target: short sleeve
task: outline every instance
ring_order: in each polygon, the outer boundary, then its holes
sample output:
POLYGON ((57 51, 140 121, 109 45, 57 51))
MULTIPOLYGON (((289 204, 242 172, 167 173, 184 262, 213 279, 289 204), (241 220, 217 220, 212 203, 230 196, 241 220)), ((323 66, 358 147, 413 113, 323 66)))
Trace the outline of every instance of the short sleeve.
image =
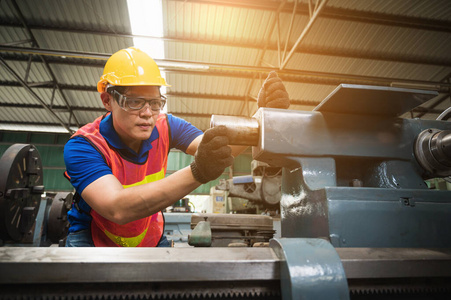
POLYGON ((64 148, 64 159, 67 172, 70 177, 70 182, 80 195, 87 186, 99 178, 105 175, 112 174, 111 168, 109 168, 101 154, 86 140, 82 136, 78 136, 70 139, 66 144, 64 148))
POLYGON ((180 118, 174 116, 168 113, 168 121, 170 128, 172 140, 171 144, 171 148, 175 148, 185 152, 188 147, 195 138, 203 134, 203 132, 190 123, 180 118))

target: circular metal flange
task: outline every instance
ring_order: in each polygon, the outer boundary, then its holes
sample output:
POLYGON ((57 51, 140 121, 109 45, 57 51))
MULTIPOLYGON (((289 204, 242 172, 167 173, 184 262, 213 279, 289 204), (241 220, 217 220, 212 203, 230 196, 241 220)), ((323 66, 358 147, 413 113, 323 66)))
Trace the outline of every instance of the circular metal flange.
POLYGON ((23 237, 32 227, 35 221, 39 208, 41 200, 41 195, 44 191, 43 180, 43 173, 41 159, 38 151, 33 145, 25 144, 14 144, 7 149, 0 160, 0 238, 5 241, 11 240, 16 241, 20 241, 23 237))
POLYGON ((67 212, 70 210, 73 198, 73 193, 61 192, 62 193, 57 193, 53 199, 50 209, 47 227, 47 236, 49 240, 53 243, 59 243, 59 240, 64 239, 67 235, 70 224, 67 218, 67 212))
POLYGON ((416 139, 414 151, 415 156, 418 162, 427 172, 430 177, 445 177, 451 175, 451 161, 449 154, 451 131, 447 130, 446 131, 437 129, 430 128, 421 132, 416 139))

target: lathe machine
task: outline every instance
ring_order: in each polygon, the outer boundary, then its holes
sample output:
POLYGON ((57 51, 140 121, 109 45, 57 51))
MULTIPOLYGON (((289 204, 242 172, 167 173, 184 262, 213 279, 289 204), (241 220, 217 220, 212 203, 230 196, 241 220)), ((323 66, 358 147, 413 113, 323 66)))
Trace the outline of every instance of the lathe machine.
POLYGON ((435 96, 435 92, 395 88, 341 85, 312 112, 260 108, 252 119, 213 115, 212 126, 223 125, 229 127, 229 138, 234 143, 252 146, 253 158, 275 167, 282 167, 281 213, 282 223, 281 238, 271 240, 268 247, 251 247, 124 249, 89 249, 6 247, 0 248, 0 298, 93 299, 374 299, 451 299, 451 191, 429 189, 424 180, 430 178, 446 178, 451 175, 451 122, 400 118, 399 116, 435 96))

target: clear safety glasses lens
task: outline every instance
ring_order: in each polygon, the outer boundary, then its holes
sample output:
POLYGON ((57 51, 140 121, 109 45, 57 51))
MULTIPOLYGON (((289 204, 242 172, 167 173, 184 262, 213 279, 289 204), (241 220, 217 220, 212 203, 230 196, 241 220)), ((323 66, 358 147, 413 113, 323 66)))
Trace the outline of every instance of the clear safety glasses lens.
POLYGON ((166 102, 166 97, 162 96, 159 98, 150 99, 138 98, 133 98, 125 96, 114 90, 113 97, 118 103, 120 107, 126 111, 130 110, 140 110, 148 103, 151 110, 156 111, 160 111, 164 106, 166 102))

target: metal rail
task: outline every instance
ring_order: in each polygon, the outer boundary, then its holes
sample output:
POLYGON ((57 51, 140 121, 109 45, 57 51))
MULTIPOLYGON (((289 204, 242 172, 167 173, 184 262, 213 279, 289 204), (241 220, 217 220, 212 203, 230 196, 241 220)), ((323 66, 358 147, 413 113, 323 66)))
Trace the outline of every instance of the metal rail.
MULTIPOLYGON (((0 299, 31 299, 37 295, 50 298, 69 297, 81 299, 126 297, 128 299, 180 299, 185 296, 191 299, 279 299, 284 296, 284 280, 282 275, 286 263, 284 258, 279 258, 276 249, 270 248, 126 248, 51 248, 2 247, 0 251, 0 299)), ((450 295, 451 291, 448 285, 451 275, 451 249, 387 248, 335 248, 343 266, 351 296, 379 295, 383 298, 388 295, 434 293, 441 295, 450 295)), ((303 265, 295 265, 293 270, 305 270, 303 265)), ((302 274, 290 274, 300 278, 302 274)), ((320 293, 322 287, 318 286, 316 290, 320 293)), ((328 269, 327 265, 321 267, 328 269)))
MULTIPOLYGON (((0 284, 21 283, 31 284, 36 283, 105 282, 125 282, 200 281, 257 280, 280 280, 280 260, 271 248, 228 248, 224 247, 206 248, 125 248, 50 248, 4 247, 0 249, 0 284)), ((335 248, 341 260, 348 279, 440 277, 451 277, 451 248, 435 249, 413 248, 335 248)))

